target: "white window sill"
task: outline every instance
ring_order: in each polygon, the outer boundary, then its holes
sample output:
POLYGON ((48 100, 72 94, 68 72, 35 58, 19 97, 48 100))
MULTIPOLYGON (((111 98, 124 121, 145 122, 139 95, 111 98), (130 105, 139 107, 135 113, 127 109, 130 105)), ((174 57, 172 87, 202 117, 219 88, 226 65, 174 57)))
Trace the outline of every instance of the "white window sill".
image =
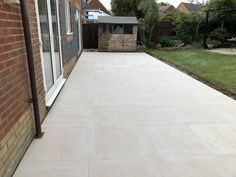
POLYGON ((47 99, 46 101, 46 107, 51 107, 57 97, 60 92, 66 81, 66 79, 63 79, 62 81, 56 89, 53 94, 48 101, 47 99))
POLYGON ((67 32, 67 35, 73 35, 75 33, 71 32, 67 32))

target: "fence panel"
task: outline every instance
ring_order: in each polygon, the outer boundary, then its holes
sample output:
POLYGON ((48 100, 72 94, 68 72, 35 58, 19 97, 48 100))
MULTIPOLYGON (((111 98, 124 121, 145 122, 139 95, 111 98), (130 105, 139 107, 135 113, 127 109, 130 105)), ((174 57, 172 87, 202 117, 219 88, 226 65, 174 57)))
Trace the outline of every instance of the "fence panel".
POLYGON ((159 24, 154 28, 153 33, 152 41, 156 43, 158 43, 162 37, 174 35, 173 33, 174 27, 170 22, 159 22, 161 23, 157 23, 159 24))
POLYGON ((83 45, 84 49, 97 49, 98 47, 98 24, 83 24, 83 45))

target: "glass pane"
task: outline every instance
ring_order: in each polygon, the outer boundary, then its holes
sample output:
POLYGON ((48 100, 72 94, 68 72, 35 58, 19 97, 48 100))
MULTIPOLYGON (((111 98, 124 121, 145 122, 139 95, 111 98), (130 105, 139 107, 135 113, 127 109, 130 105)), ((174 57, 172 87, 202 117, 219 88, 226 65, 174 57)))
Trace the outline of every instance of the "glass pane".
POLYGON ((54 50, 55 56, 56 72, 56 77, 58 78, 60 77, 62 73, 61 68, 60 49, 59 39, 58 24, 57 11, 56 0, 50 0, 51 6, 52 23, 53 33, 54 50))
POLYGON ((113 27, 113 34, 123 34, 124 30, 124 25, 122 24, 114 24, 113 27))
POLYGON ((112 32, 112 25, 108 24, 104 24, 103 27, 103 33, 107 34, 111 34, 112 32))
POLYGON ((66 27, 67 33, 68 33, 72 32, 71 25, 71 7, 69 2, 67 1, 65 1, 65 8, 66 22, 66 27))
POLYGON ((133 34, 133 25, 124 25, 124 34, 133 34))
POLYGON ((47 3, 47 1, 45 0, 39 0, 38 3, 39 13, 40 23, 42 43, 44 64, 44 71, 45 73, 46 85, 47 90, 48 92, 53 85, 54 83, 53 75, 52 60, 51 51, 50 36, 48 22, 47 3))

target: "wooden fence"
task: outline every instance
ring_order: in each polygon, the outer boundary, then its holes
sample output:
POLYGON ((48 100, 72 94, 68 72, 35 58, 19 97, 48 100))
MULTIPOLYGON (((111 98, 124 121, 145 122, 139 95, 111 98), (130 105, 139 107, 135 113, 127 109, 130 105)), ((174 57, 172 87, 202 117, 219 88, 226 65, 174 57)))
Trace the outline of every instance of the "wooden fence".
POLYGON ((161 40, 160 39, 166 36, 171 36, 175 34, 173 34, 174 26, 169 22, 159 22, 157 26, 154 28, 152 41, 156 43, 157 43, 161 40))
POLYGON ((83 24, 83 45, 84 49, 97 49, 98 47, 98 24, 83 24))

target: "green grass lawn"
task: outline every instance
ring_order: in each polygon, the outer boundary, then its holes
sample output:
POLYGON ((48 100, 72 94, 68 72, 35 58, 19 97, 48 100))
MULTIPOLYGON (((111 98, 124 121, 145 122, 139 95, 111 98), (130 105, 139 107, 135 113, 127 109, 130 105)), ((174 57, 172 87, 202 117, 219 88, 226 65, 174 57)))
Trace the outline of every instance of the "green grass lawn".
POLYGON ((175 66, 181 70, 183 70, 190 74, 191 74, 203 81, 209 84, 217 89, 222 91, 236 98, 236 55, 228 55, 212 53, 208 51, 189 49, 186 50, 169 51, 151 50, 147 50, 147 54, 148 53, 155 57, 165 61, 170 64, 175 66))

